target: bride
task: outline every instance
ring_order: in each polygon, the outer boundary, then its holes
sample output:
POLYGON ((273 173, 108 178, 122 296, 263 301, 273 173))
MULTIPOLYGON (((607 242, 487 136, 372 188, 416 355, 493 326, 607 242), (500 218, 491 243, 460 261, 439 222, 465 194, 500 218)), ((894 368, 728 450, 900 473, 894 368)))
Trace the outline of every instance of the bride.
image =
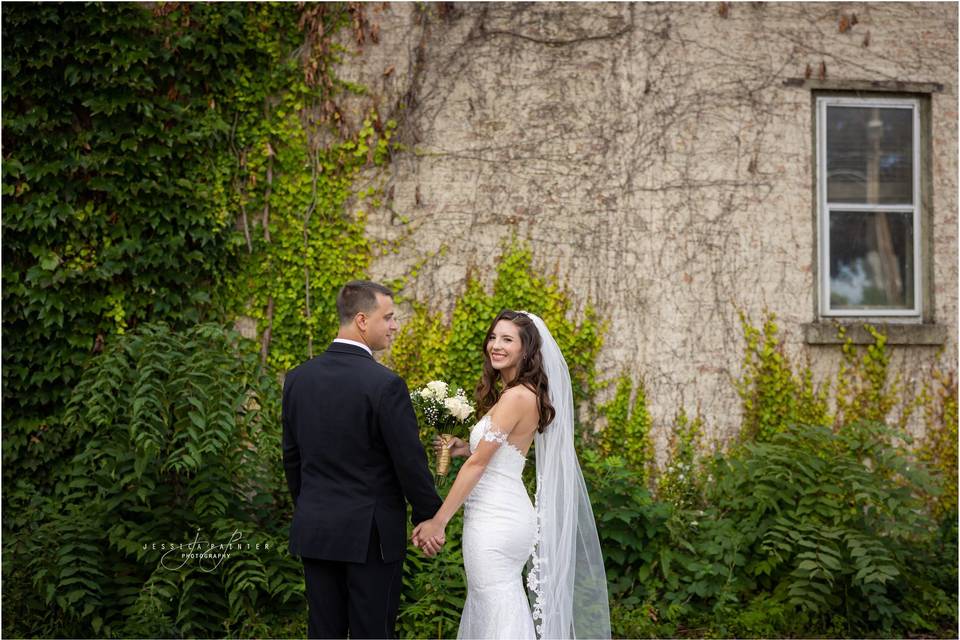
POLYGON ((467 443, 455 437, 448 445, 452 455, 467 457, 442 505, 433 518, 419 524, 413 531, 413 543, 434 553, 444 541, 445 526, 463 504, 464 516, 462 545, 468 592, 457 638, 610 638, 610 630, 606 580, 594 518, 574 448, 572 387, 565 360, 543 321, 533 314, 504 310, 492 321, 483 346, 484 368, 476 394, 481 420, 474 425, 467 443), (537 488, 533 505, 520 478, 528 450, 535 443, 537 488), (522 581, 522 568, 528 563, 529 600, 522 581), (498 390, 498 377, 504 389, 498 390))

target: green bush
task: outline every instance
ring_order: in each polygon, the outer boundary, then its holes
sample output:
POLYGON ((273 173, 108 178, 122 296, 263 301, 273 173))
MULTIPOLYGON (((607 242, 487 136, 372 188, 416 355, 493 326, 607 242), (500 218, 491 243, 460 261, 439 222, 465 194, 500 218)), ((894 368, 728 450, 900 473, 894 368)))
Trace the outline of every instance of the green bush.
POLYGON ((873 422, 849 425, 837 433, 826 427, 795 425, 773 436, 769 442, 751 443, 729 456, 717 456, 706 465, 714 481, 706 486, 701 509, 657 511, 636 488, 627 489, 629 478, 620 478, 613 487, 625 493, 617 498, 595 473, 591 493, 601 505, 599 523, 615 605, 641 611, 613 616, 625 626, 619 632, 647 631, 659 635, 691 634, 747 637, 834 634, 849 636, 893 635, 921 631, 928 634, 948 627, 956 619, 955 590, 941 560, 950 543, 939 539, 936 523, 928 514, 919 496, 935 490, 930 476, 908 451, 896 444, 905 435, 873 422), (612 503, 632 504, 622 523, 612 503), (623 569, 626 556, 643 559, 640 567, 623 569), (650 529, 650 513, 660 513, 660 524, 650 529))
MULTIPOLYGON (((404 565, 403 590, 397 624, 398 638, 447 638, 456 637, 461 614, 466 596, 466 580, 464 572, 461 541, 462 535, 462 512, 451 520, 446 530, 447 541, 442 550, 435 558, 427 558, 418 550, 412 548, 408 550, 404 565)), ((440 491, 445 497, 446 491, 440 491)))
POLYGON ((292 509, 281 465, 279 408, 280 388, 275 377, 260 375, 256 356, 245 355, 236 335, 208 323, 178 334, 162 324, 144 325, 111 344, 84 373, 68 404, 65 434, 77 441, 79 451, 57 483, 54 495, 35 502, 37 528, 8 542, 7 551, 25 559, 4 583, 4 635, 88 636, 233 636, 272 635, 276 626, 304 617, 302 568, 287 552, 287 528, 292 509), (238 549, 222 560, 181 560, 178 550, 167 556, 161 545, 193 543, 198 540, 218 543, 261 544, 261 549, 238 549))
POLYGON ((620 456, 605 456, 594 450, 584 450, 579 456, 594 511, 603 554, 611 606, 611 619, 614 635, 621 637, 645 635, 657 625, 650 625, 650 602, 655 600, 664 587, 675 578, 674 567, 675 550, 671 549, 667 524, 675 509, 670 503, 655 500, 645 485, 643 476, 637 473, 620 456))

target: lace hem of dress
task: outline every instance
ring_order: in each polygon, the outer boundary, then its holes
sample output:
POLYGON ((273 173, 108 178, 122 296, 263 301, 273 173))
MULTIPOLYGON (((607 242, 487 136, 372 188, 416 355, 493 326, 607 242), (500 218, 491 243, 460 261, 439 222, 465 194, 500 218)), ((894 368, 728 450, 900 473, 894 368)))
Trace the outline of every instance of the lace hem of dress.
POLYGON ((536 634, 539 639, 542 635, 543 617, 543 600, 541 578, 541 560, 539 552, 541 537, 541 525, 540 510, 536 507, 539 495, 539 481, 538 488, 534 501, 536 513, 536 527, 534 539, 530 550, 531 566, 527 576, 527 589, 535 595, 532 611, 536 634))

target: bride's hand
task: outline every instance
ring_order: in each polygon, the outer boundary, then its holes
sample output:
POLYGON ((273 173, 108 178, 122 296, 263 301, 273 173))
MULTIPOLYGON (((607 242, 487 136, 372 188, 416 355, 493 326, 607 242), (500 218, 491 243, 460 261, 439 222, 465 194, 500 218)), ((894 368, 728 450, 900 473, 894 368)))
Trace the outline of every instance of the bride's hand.
POLYGON ((445 542, 445 526, 441 525, 436 519, 432 519, 421 522, 413 529, 412 540, 415 545, 423 550, 425 554, 431 557, 435 556, 445 542))
MULTIPOLYGON (((452 457, 467 457, 470 455, 469 448, 469 444, 456 437, 452 437, 447 444, 452 457)), ((435 452, 438 456, 443 445, 440 436, 436 436, 433 442, 435 452)))

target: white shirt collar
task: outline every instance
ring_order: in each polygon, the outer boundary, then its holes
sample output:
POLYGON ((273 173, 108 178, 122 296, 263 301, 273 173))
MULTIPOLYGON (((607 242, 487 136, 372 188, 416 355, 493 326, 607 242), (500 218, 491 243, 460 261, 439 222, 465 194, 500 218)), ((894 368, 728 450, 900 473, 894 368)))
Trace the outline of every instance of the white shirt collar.
POLYGON ((339 338, 335 338, 332 342, 338 343, 342 343, 351 345, 356 346, 362 348, 368 352, 372 357, 372 350, 366 345, 362 343, 355 341, 347 339, 339 338))

